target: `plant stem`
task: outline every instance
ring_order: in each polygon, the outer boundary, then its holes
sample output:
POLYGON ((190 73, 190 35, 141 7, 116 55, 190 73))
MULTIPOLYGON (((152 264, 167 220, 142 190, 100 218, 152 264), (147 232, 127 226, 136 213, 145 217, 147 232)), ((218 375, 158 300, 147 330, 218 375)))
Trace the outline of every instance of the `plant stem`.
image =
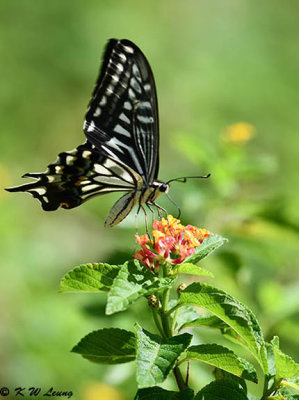
POLYGON ((171 309, 167 310, 166 314, 169 315, 173 313, 175 311, 180 307, 181 307, 181 304, 177 303, 179 304, 177 304, 173 307, 171 309))
POLYGON ((268 388, 268 382, 269 380, 267 375, 265 375, 264 381, 263 394, 262 399, 263 399, 267 396, 268 388))
POLYGON ((175 312, 172 322, 171 327, 171 334, 173 335, 174 333, 176 322, 178 314, 179 309, 178 308, 175 312))
MULTIPOLYGON (((170 291, 170 287, 164 290, 162 295, 161 308, 159 312, 162 324, 163 338, 169 338, 173 336, 173 333, 175 321, 172 324, 170 329, 170 323, 169 319, 171 314, 168 309, 168 304, 170 291)), ((174 375, 179 389, 181 391, 187 387, 188 387, 184 380, 181 372, 178 366, 175 366, 173 370, 174 375)), ((167 275, 167 265, 165 264, 162 266, 163 270, 163 276, 166 277, 167 275)), ((158 328, 160 324, 156 323, 156 324, 158 328)), ((156 322, 155 315, 154 316, 155 322, 156 322)))
POLYGON ((281 379, 279 380, 275 379, 273 384, 272 385, 269 389, 267 389, 268 379, 266 375, 265 379, 264 390, 263 396, 261 400, 268 399, 272 397, 271 395, 278 390, 281 385, 281 379))
POLYGON ((152 309, 153 317, 155 323, 157 328, 158 329, 160 334, 161 334, 161 336, 165 338, 166 337, 161 325, 160 320, 158 318, 158 310, 156 309, 152 309))
MULTIPOLYGON (((162 306, 160 311, 160 315, 163 329, 164 333, 164 337, 165 337, 169 338, 173 336, 173 329, 170 329, 169 317, 170 315, 168 311, 168 305, 170 289, 168 287, 163 293, 162 302, 162 306)), ((181 372, 178 366, 176 366, 173 370, 174 375, 179 389, 181 391, 187 387, 186 383, 185 383, 181 372)), ((173 328, 173 323, 172 326, 173 328)))
POLYGON ((187 387, 186 383, 185 383, 181 372, 179 368, 180 367, 175 367, 173 370, 174 375, 179 389, 181 391, 187 387))
POLYGON ((171 337, 172 335, 169 324, 169 318, 167 314, 167 308, 168 304, 169 296, 170 289, 168 287, 163 293, 162 303, 161 314, 161 320, 164 332, 166 336, 167 337, 171 337))

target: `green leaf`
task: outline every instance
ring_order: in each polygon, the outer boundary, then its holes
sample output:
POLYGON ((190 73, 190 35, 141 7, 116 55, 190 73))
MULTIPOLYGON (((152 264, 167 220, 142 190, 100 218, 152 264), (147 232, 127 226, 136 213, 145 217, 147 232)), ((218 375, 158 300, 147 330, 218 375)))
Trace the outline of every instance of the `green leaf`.
POLYGON ((136 339, 134 333, 126 330, 115 328, 109 328, 100 330, 92 332, 83 338, 81 340, 71 351, 80 354, 85 358, 93 362, 107 364, 118 364, 133 361, 135 358, 136 353, 135 349, 136 345, 136 339))
MULTIPOLYGON (((180 330, 182 326, 183 325, 196 319, 200 317, 201 314, 194 307, 190 306, 183 306, 178 309, 177 318, 177 324, 178 328, 176 329, 180 330)), ((177 301, 174 301, 174 304, 170 305, 172 302, 171 300, 169 303, 169 308, 170 308, 174 307, 177 303, 177 301)), ((172 317, 175 316, 173 312, 172 317)))
POLYGON ((227 339, 234 343, 241 344, 247 347, 247 345, 239 335, 229 325, 219 318, 214 315, 205 317, 195 318, 187 320, 179 329, 180 332, 183 328, 192 327, 202 327, 215 329, 220 331, 223 336, 227 339))
POLYGON ((197 318, 190 321, 188 321, 181 326, 179 330, 182 330, 183 328, 190 327, 204 327, 216 329, 222 329, 229 328, 229 327, 224 321, 217 317, 213 315, 212 316, 204 317, 197 318))
POLYGON ((100 263, 94 263, 92 264, 83 264, 74 268, 69 272, 61 279, 60 286, 60 292, 74 292, 78 291, 89 292, 98 292, 100 291, 105 292, 109 291, 114 279, 118 273, 120 267, 118 266, 100 263))
POLYGON ((226 243, 228 241, 227 239, 215 234, 211 233, 209 237, 204 239, 201 245, 196 248, 196 253, 186 258, 185 263, 189 263, 194 264, 198 263, 201 260, 206 257, 215 250, 219 247, 226 243))
POLYGON ((277 336, 272 339, 271 343, 273 347, 273 351, 275 360, 276 375, 276 379, 292 378, 293 377, 299 374, 299 364, 298 364, 289 356, 283 353, 279 348, 279 339, 277 336))
POLYGON ((190 274, 207 276, 214 277, 214 275, 210 272, 209 271, 194 264, 187 262, 189 263, 185 263, 179 264, 170 270, 170 274, 172 275, 183 274, 190 274))
POLYGON ((232 374, 225 371, 221 369, 216 368, 213 373, 215 377, 216 380, 221 380, 232 381, 232 384, 234 384, 240 387, 247 395, 248 397, 246 381, 244 379, 232 374))
POLYGON ((189 347, 186 355, 179 363, 190 360, 196 360, 204 362, 212 366, 219 368, 239 377, 252 381, 257 383, 257 375, 255 370, 252 364, 243 359, 239 357, 231 350, 223 346, 215 344, 203 344, 189 347))
POLYGON ((138 325, 136 325, 137 349, 136 353, 137 367, 137 380, 138 388, 143 388, 153 386, 164 381, 174 366, 179 356, 184 352, 191 342, 192 335, 186 333, 184 334, 164 339, 157 335, 155 335, 143 329, 138 325))
POLYGON ((134 396, 134 400, 193 400, 194 396, 194 392, 190 389, 186 389, 180 392, 170 391, 163 389, 159 387, 155 386, 155 387, 146 388, 142 389, 139 389, 135 397, 134 396))
POLYGON ((266 342, 265 344, 267 356, 268 370, 269 375, 271 376, 275 376, 276 372, 275 361, 274 351, 273 346, 269 343, 266 342))
POLYGON ((212 382, 199 391, 194 400, 248 400, 247 396, 243 389, 238 385, 232 381, 223 379, 224 380, 217 380, 212 382))
POLYGON ((202 327, 215 329, 220 331, 223 336, 227 339, 234 343, 241 344, 247 347, 247 345, 239 335, 229 325, 219 318, 214 315, 205 317, 195 318, 187 320, 179 329, 180 332, 183 328, 192 327, 202 327))
POLYGON ((136 260, 131 260, 123 265, 114 281, 108 296, 106 308, 106 314, 109 315, 127 309, 129 305, 136 301, 141 297, 150 295, 171 286, 174 279, 173 277, 165 278, 159 278, 136 260))
POLYGON ((261 330, 256 319, 251 311, 245 306, 224 291, 204 283, 195 282, 188 286, 181 294, 179 302, 182 305, 195 305, 203 308, 209 311, 225 322, 227 324, 239 335, 246 346, 255 356, 260 363, 265 372, 267 372, 267 364, 265 350, 265 346, 261 330))

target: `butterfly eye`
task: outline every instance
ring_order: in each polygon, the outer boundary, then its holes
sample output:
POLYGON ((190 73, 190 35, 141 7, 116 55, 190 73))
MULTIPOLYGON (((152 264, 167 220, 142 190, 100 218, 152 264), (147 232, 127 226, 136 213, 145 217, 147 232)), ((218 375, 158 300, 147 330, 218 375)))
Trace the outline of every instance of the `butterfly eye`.
POLYGON ((162 183, 159 188, 160 192, 167 192, 169 187, 169 185, 165 183, 162 183))

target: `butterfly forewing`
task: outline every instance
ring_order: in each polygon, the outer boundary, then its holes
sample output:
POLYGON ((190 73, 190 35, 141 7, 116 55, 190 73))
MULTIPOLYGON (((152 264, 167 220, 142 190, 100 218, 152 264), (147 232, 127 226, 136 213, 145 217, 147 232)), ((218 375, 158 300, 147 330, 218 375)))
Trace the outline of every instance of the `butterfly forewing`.
POLYGON ((105 51, 103 64, 85 117, 84 130, 88 140, 95 145, 98 150, 124 163, 134 170, 142 177, 146 184, 151 184, 158 174, 158 166, 159 128, 156 90, 152 71, 144 55, 136 45, 127 40, 117 40, 111 39, 105 51))

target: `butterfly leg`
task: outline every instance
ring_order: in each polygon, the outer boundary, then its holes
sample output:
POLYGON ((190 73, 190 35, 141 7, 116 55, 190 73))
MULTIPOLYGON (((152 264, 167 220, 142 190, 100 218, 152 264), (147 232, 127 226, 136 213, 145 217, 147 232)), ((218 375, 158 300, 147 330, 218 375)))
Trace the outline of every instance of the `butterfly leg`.
POLYGON ((142 204, 141 206, 140 204, 140 206, 143 211, 145 216, 145 220, 146 232, 149 237, 150 237, 148 226, 147 214, 145 209, 142 204))
POLYGON ((146 203, 147 206, 151 213, 151 223, 152 221, 151 225, 153 226, 154 216, 154 211, 149 203, 146 203))
MULTIPOLYGON (((146 233, 149 234, 148 231, 147 216, 146 212, 140 201, 139 200, 139 204, 135 218, 137 218, 138 215, 140 210, 142 210, 144 213, 145 219, 145 223, 146 233)), ((136 226, 135 225, 136 230, 136 234, 137 232, 138 227, 136 226)), ((136 222, 136 219, 135 220, 136 222)))
POLYGON ((148 226, 147 214, 145 209, 141 203, 140 202, 137 210, 137 213, 135 215, 135 224, 136 234, 138 234, 138 215, 140 210, 142 209, 143 213, 144 211, 145 219, 146 232, 150 238, 148 226), (137 225, 136 223, 137 221, 137 225))
POLYGON ((164 211, 166 218, 168 214, 167 210, 156 203, 154 202, 153 202, 149 203, 149 204, 156 207, 157 208, 159 217, 161 218, 163 217, 163 213, 164 211))
POLYGON ((136 212, 135 215, 135 236, 138 235, 138 212, 136 212))
POLYGON ((135 232, 137 236, 138 234, 138 215, 140 211, 141 208, 143 208, 140 202, 139 203, 138 208, 136 213, 135 216, 135 232))

